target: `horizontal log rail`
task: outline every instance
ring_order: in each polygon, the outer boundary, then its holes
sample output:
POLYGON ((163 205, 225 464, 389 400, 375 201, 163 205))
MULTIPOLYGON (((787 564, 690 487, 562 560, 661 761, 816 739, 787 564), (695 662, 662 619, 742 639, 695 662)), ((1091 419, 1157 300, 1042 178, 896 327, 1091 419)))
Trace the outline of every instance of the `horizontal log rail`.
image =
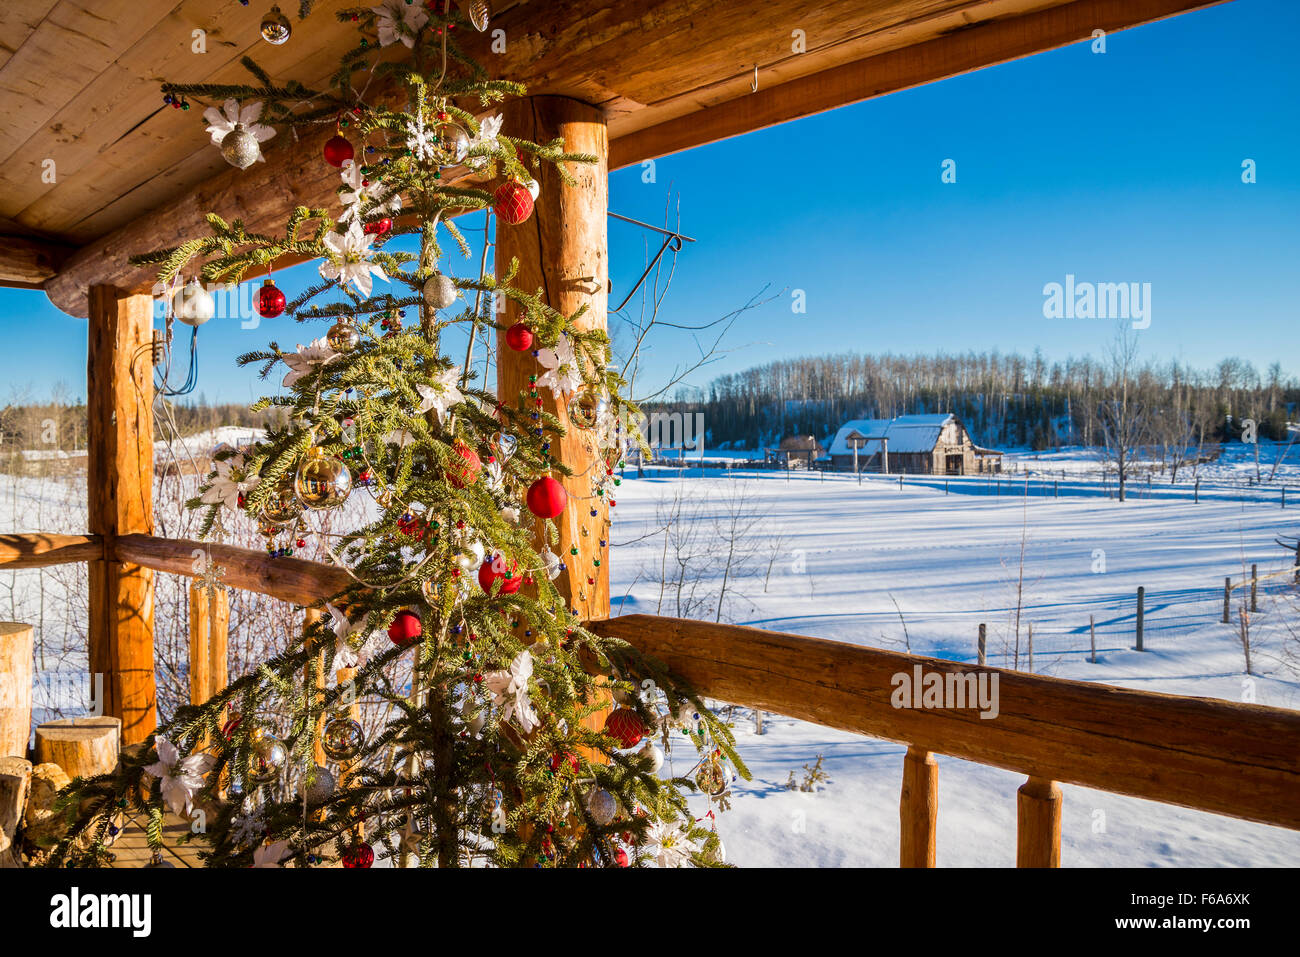
POLYGON ((25 569, 96 560, 104 558, 104 546, 100 535, 70 535, 35 533, 0 534, 0 566, 9 569, 25 569))
POLYGON ((942 660, 745 627, 642 615, 629 615, 590 624, 596 632, 622 639, 666 664, 703 695, 873 737, 902 742, 920 751, 943 754, 1019 772, 1042 780, 1063 782, 1300 830, 1300 713, 1257 705, 1132 690, 942 660), (912 709, 892 706, 895 674, 914 676, 916 669, 945 676, 998 675, 998 715, 986 720, 973 708, 912 709))
MULTIPOLYGON (((937 793, 936 753, 1023 773, 1028 779, 1018 794, 1018 863, 1022 866, 1056 866, 1060 859, 1060 782, 1300 830, 1300 713, 1250 704, 1132 690, 894 652, 754 628, 646 615, 631 615, 589 623, 597 633, 622 639, 663 662, 704 696, 907 745, 900 816, 903 829, 900 853, 903 866, 933 866, 937 793), (984 718, 977 707, 947 708, 894 707, 898 676, 938 675, 946 686, 984 674, 990 688, 996 676, 996 717, 984 718)), ((307 606, 334 594, 348 585, 348 575, 337 567, 230 546, 137 535, 117 536, 106 548, 96 536, 0 535, 0 567, 30 567, 106 557, 168 573, 194 576, 203 557, 224 568, 223 583, 307 606)))

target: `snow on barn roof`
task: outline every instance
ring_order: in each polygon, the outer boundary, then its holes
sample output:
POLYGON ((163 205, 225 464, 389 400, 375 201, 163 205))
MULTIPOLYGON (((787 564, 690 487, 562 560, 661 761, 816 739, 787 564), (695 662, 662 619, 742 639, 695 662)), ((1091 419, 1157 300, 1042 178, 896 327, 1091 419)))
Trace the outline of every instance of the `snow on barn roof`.
MULTIPOLYGON (((888 440, 888 452, 895 453, 931 452, 936 445, 943 427, 955 418, 951 413, 943 414, 924 414, 900 416, 893 419, 866 419, 847 422, 838 430, 830 448, 830 455, 853 455, 853 446, 848 440, 852 437, 876 437, 885 436, 888 440)), ((860 454, 867 456, 879 451, 881 443, 877 440, 861 443, 860 454)))

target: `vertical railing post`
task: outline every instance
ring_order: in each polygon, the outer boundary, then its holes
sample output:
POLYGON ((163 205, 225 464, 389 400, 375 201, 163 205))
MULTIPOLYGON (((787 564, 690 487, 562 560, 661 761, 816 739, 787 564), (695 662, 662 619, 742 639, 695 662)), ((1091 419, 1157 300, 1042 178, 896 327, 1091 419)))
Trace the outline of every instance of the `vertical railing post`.
POLYGON ((189 672, 190 704, 199 705, 208 700, 211 695, 210 603, 207 586, 196 580, 191 583, 189 591, 189 672))
POLYGON ((156 697, 153 642, 154 572, 115 560, 115 540, 118 535, 153 532, 153 427, 152 298, 148 295, 124 295, 112 286, 95 285, 89 291, 87 406, 88 420, 88 531, 103 537, 106 558, 90 562, 87 630, 90 673, 104 675, 104 714, 122 718, 122 744, 140 743, 156 729, 156 697))
POLYGON ((937 763, 934 755, 924 749, 909 747, 905 755, 900 804, 900 866, 907 868, 935 867, 936 858, 937 805, 938 797, 937 763))
POLYGON ((1059 785, 1048 779, 1030 776, 1017 792, 1017 868, 1054 868, 1060 866, 1060 846, 1062 795, 1059 785))

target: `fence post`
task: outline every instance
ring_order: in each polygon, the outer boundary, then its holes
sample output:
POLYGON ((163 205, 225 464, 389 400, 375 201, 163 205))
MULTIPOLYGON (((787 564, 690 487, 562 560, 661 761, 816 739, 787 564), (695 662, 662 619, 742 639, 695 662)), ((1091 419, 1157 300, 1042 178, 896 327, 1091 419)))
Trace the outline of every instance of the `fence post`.
POLYGON ((1095 616, 1090 613, 1090 641, 1091 663, 1095 664, 1097 662, 1096 653, 1095 630, 1095 616))
POLYGON ((1230 576, 1225 578, 1223 608, 1223 623, 1229 623, 1230 619, 1231 581, 1230 576))
POLYGON ((1144 586, 1139 586, 1137 590, 1136 640, 1136 650, 1140 652, 1144 650, 1144 603, 1145 591, 1144 586))
POLYGON ((1199 503, 1199 488, 1200 480, 1198 475, 1195 480, 1194 491, 1194 503, 1199 503))
POLYGON ((1252 564, 1251 571, 1250 611, 1255 613, 1258 609, 1257 604, 1257 587, 1258 581, 1257 568, 1257 564, 1252 564))
POLYGON ((1028 625, 1028 670, 1032 675, 1033 671, 1033 624, 1031 621, 1028 625))
POLYGON ((934 754, 910 745, 905 755, 900 807, 900 866, 906 868, 935 867, 935 839, 937 827, 937 805, 938 795, 937 764, 934 754))
POLYGON ((1051 780, 1030 776, 1017 792, 1017 868, 1055 868, 1060 866, 1060 845, 1062 793, 1058 784, 1051 780))
POLYGON ((978 653, 978 663, 981 667, 986 665, 986 623, 980 623, 978 627, 978 641, 977 645, 978 653))

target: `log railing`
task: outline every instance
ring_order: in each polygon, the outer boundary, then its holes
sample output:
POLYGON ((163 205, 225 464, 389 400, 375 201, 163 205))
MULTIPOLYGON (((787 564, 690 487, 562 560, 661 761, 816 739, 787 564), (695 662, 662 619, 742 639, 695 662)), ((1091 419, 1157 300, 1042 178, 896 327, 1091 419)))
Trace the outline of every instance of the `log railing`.
MULTIPOLYGON (((589 623, 597 633, 622 639, 667 665, 705 697, 781 714, 834 728, 907 744, 900 810, 900 856, 903 866, 934 866, 937 811, 937 753, 1023 773, 1027 779, 1018 792, 1018 866, 1058 866, 1063 782, 1300 830, 1300 713, 1258 705, 1146 692, 967 664, 746 627, 643 615, 631 615, 589 623), (975 675, 997 676, 996 717, 982 717, 978 708, 896 708, 892 700, 900 674, 912 680, 935 674, 948 685, 975 675)), ((104 557, 163 572, 193 576, 198 554, 225 568, 224 584, 307 605, 338 592, 348 580, 338 568, 291 558, 273 559, 253 550, 142 535, 115 537, 110 555, 90 536, 9 535, 0 537, 0 568, 29 567, 104 557)))

